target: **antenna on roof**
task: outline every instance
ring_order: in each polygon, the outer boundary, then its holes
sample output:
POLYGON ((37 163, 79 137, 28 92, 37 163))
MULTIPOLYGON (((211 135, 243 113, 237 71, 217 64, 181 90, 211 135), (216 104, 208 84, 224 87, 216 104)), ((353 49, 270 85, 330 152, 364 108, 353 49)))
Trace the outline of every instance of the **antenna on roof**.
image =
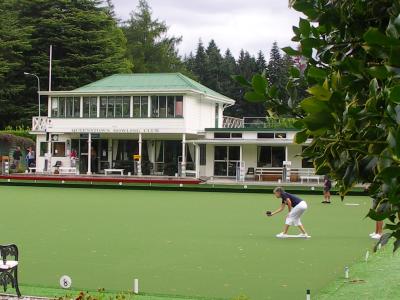
POLYGON ((49 56, 49 91, 51 91, 52 87, 52 45, 50 45, 49 56))

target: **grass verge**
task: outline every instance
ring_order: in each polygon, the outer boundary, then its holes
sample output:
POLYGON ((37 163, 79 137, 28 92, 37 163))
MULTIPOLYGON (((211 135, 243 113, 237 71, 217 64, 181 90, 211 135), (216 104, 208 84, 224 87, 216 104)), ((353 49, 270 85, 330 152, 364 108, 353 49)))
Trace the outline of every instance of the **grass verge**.
POLYGON ((400 252, 392 253, 392 245, 388 245, 369 257, 368 262, 361 261, 350 267, 349 279, 344 279, 344 271, 342 277, 338 279, 319 292, 316 299, 321 300, 346 300, 350 299, 355 300, 371 300, 375 299, 384 300, 400 299, 400 290, 397 288, 400 281, 400 252))

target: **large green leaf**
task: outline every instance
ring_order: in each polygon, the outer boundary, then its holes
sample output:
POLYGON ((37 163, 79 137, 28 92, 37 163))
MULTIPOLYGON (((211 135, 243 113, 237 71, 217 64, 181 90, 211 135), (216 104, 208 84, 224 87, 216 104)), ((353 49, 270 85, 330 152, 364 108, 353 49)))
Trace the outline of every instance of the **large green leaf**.
POLYGON ((381 80, 388 78, 389 74, 389 73, 386 67, 382 66, 376 66, 369 68, 368 71, 370 75, 381 80))
POLYGON ((233 75, 231 76, 233 80, 237 82, 241 85, 247 87, 252 87, 251 83, 245 78, 243 76, 239 75, 233 75))
POLYGON ((383 169, 377 176, 377 178, 379 178, 385 181, 389 181, 400 176, 400 167, 396 166, 391 166, 383 169))
POLYGON ((257 74, 253 76, 252 81, 252 85, 255 92, 261 95, 265 94, 266 92, 267 86, 267 82, 266 78, 259 74, 257 74))
POLYGON ((308 37, 310 35, 311 29, 310 22, 308 20, 301 18, 300 17, 299 26, 299 30, 303 37, 308 37))
POLYGON ((327 76, 327 71, 321 68, 317 68, 317 67, 312 66, 308 69, 307 74, 307 76, 312 78, 319 79, 325 79, 327 76))
POLYGON ((301 53, 298 51, 290 47, 285 47, 281 49, 283 50, 281 51, 283 51, 290 56, 299 56, 301 53))
POLYGON ((331 112, 331 109, 327 101, 321 101, 314 97, 310 97, 305 99, 300 103, 300 104, 304 111, 305 111, 310 114, 316 114, 322 112, 331 112))
POLYGON ((250 91, 248 92, 246 92, 244 96, 245 99, 250 102, 262 102, 266 101, 266 99, 264 95, 256 92, 250 91))
POLYGON ((365 33, 363 37, 366 42, 371 45, 378 45, 388 47, 393 46, 400 45, 400 40, 393 38, 389 37, 380 31, 376 28, 369 28, 367 32, 365 33))
POLYGON ((398 104, 400 104, 400 85, 398 85, 394 87, 390 90, 390 100, 395 103, 398 104))
POLYGON ((307 91, 316 98, 320 100, 323 100, 328 101, 330 98, 332 94, 331 92, 322 86, 320 85, 316 85, 314 86, 309 88, 307 91))
POLYGON ((297 144, 301 144, 305 142, 306 142, 306 141, 308 137, 307 130, 305 129, 301 131, 296 133, 294 140, 295 143, 297 144))

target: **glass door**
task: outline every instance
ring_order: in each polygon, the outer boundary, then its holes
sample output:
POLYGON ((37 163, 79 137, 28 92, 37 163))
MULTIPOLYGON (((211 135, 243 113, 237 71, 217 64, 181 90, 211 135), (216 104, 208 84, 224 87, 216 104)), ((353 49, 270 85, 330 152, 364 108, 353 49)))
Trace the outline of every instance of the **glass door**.
POLYGON ((240 159, 240 146, 215 146, 214 157, 214 176, 235 177, 236 175, 236 166, 240 159))

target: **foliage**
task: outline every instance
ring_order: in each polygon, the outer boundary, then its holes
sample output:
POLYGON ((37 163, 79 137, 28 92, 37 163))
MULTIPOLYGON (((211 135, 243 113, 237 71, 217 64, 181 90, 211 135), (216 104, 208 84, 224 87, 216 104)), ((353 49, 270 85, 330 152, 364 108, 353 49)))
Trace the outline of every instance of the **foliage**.
POLYGON ((25 109, 18 107, 13 98, 20 93, 25 88, 24 84, 20 82, 21 75, 20 71, 24 66, 24 60, 23 53, 32 47, 28 41, 31 33, 31 28, 27 26, 22 26, 17 13, 12 7, 13 1, 9 0, 5 0, 0 2, 0 84, 0 128, 12 123, 16 120, 20 119, 25 109))
POLYGON ((142 73, 147 72, 174 72, 181 71, 185 68, 178 54, 177 47, 182 39, 181 37, 167 36, 168 28, 166 23, 157 19, 153 19, 151 9, 146 0, 140 0, 137 9, 131 13, 130 19, 124 23, 122 28, 127 39, 128 43, 127 55, 134 64, 134 72, 142 73))
POLYGON ((9 145, 9 147, 10 147, 14 146, 12 145, 19 146, 23 149, 25 149, 29 147, 33 147, 35 146, 35 142, 30 138, 15 135, 6 132, 0 131, 0 141, 2 144, 9 145))
POLYGON ((6 85, 1 85, 2 93, 1 101, 6 105, 0 105, 0 128, 10 125, 14 126, 30 124, 32 115, 37 115, 37 84, 35 78, 23 75, 24 71, 36 74, 40 77, 42 90, 47 89, 49 45, 53 44, 53 90, 70 90, 112 74, 123 72, 130 72, 132 67, 129 61, 125 58, 126 50, 126 40, 115 19, 111 17, 109 8, 103 7, 101 1, 97 0, 72 1, 60 0, 45 1, 41 0, 7 0, 0 2, 0 8, 3 18, 0 22, 0 57, 6 55, 7 67, 1 67, 6 85))
POLYGON ((104 289, 99 289, 97 293, 90 292, 86 292, 82 291, 77 294, 79 295, 75 295, 69 294, 58 298, 58 300, 127 300, 134 299, 134 295, 131 293, 125 292, 127 293, 112 294, 106 293, 104 289))
POLYGON ((30 134, 30 129, 26 127, 21 126, 14 128, 10 127, 12 126, 6 126, 4 130, 0 130, 0 133, 9 134, 30 139, 35 140, 35 135, 30 134))
MULTIPOLYGON (((274 113, 293 111, 301 118, 296 124, 300 131, 296 136, 296 143, 302 143, 308 138, 312 138, 312 142, 303 153, 304 158, 313 159, 318 174, 328 174, 336 180, 342 197, 357 183, 370 184, 369 195, 377 200, 367 216, 375 220, 388 220, 386 228, 392 231, 381 239, 381 243, 386 243, 390 236, 397 238, 394 247, 395 251, 400 245, 400 222, 396 219, 400 209, 400 2, 388 0, 364 1, 292 0, 293 8, 305 15, 306 19, 300 19, 299 26, 295 27, 293 41, 300 43, 300 49, 284 48, 285 53, 294 56, 302 56, 309 62, 305 71, 309 96, 293 109, 277 101, 274 87, 262 75, 255 75, 251 84, 243 81, 244 85, 251 85, 251 90, 247 95, 248 100, 266 102, 270 111, 274 113)), ((301 78, 300 70, 292 70, 290 88, 301 78)))

